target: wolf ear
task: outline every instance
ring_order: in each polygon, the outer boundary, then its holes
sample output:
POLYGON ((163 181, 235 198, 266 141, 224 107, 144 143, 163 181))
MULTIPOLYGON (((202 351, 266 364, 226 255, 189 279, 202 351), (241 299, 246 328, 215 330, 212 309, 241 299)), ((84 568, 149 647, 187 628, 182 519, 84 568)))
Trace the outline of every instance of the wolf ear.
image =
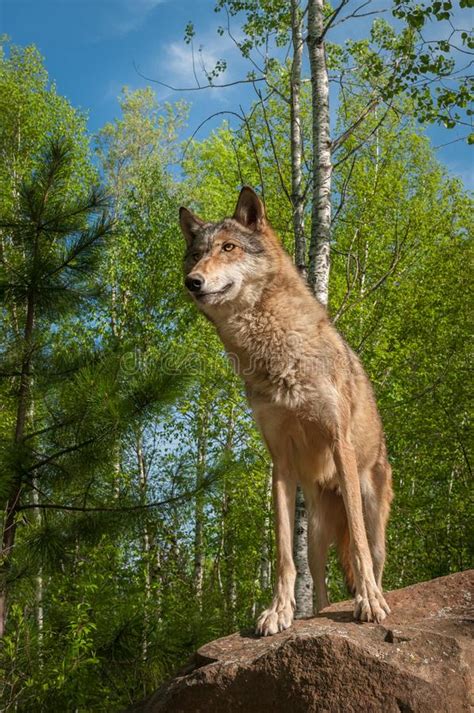
POLYGON ((190 245, 199 229, 204 225, 204 222, 185 207, 180 207, 179 212, 180 227, 188 245, 190 245))
POLYGON ((247 228, 254 230, 260 230, 265 220, 265 210, 262 202, 254 191, 249 186, 244 186, 240 193, 233 218, 247 228))

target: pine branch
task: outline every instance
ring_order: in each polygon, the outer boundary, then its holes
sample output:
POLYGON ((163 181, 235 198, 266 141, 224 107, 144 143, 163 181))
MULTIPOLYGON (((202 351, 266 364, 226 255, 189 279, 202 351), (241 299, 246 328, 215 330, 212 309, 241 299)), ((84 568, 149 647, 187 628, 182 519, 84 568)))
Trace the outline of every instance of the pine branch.
POLYGON ((101 512, 114 513, 133 512, 144 511, 155 508, 186 501, 194 498, 197 494, 207 491, 209 487, 221 477, 220 473, 212 478, 206 478, 198 488, 158 501, 151 502, 126 506, 111 507, 107 506, 84 506, 55 503, 26 503, 19 506, 18 510, 30 510, 36 508, 47 510, 55 510, 69 512, 80 512, 84 513, 91 512, 101 512))

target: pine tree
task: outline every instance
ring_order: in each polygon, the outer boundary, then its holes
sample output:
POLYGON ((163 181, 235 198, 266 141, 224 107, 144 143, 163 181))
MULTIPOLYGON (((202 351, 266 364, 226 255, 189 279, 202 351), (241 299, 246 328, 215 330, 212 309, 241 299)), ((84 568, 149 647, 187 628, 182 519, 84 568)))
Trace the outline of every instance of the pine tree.
MULTIPOLYGON (((48 454, 38 455, 35 433, 29 415, 36 400, 41 396, 44 405, 35 414, 35 428, 40 431, 48 414, 43 414, 45 398, 56 380, 70 378, 70 374, 62 375, 54 369, 55 356, 51 352, 51 336, 62 320, 73 312, 78 315, 86 304, 96 298, 89 282, 102 247, 112 227, 106 213, 107 199, 98 187, 85 188, 78 194, 70 189, 74 163, 73 146, 67 141, 53 140, 43 153, 38 166, 20 186, 17 199, 8 213, 1 217, 2 249, 0 284, 4 316, 3 333, 6 346, 3 357, 4 376, 10 379, 12 392, 11 405, 13 414, 11 440, 3 444, 1 495, 5 507, 0 555, 0 635, 4 633, 7 611, 8 572, 19 524, 18 513, 22 503, 30 498, 34 483, 32 479, 38 459, 48 460, 48 454), (7 320, 13 314, 13 324, 7 320)), ((53 423, 42 427, 56 429, 62 424, 53 423)))

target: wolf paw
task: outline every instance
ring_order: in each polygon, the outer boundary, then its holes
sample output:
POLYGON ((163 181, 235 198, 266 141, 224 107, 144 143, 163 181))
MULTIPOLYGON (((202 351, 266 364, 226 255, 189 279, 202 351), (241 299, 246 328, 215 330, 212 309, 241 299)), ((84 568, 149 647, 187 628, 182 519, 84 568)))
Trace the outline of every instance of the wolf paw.
POLYGON ((291 626, 293 619, 293 606, 289 603, 282 606, 280 604, 279 606, 272 604, 272 606, 264 611, 257 620, 255 633, 260 636, 267 636, 275 634, 284 630, 291 626))
POLYGON ((354 618, 361 621, 381 623, 386 617, 390 613, 390 609, 378 587, 366 586, 363 594, 357 594, 355 600, 354 618))

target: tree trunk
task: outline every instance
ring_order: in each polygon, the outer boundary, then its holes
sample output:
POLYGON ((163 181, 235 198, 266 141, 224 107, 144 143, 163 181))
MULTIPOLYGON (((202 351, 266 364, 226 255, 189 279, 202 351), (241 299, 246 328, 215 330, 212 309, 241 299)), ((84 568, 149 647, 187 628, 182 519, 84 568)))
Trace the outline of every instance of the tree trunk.
MULTIPOLYGON (((21 476, 16 474, 12 484, 5 511, 0 558, 0 637, 4 636, 7 616, 7 579, 9 566, 14 545, 17 525, 16 516, 20 502, 23 484, 21 476)), ((31 290, 27 299, 26 317, 24 333, 24 349, 21 370, 14 440, 14 444, 21 444, 24 434, 28 410, 31 372, 32 341, 34 324, 35 304, 33 292, 31 290)))
POLYGON ((259 582, 262 593, 269 593, 271 586, 271 549, 270 542, 272 522, 271 511, 271 503, 272 481, 271 468, 265 482, 264 504, 265 518, 262 536, 261 551, 259 574, 259 582))
MULTIPOLYGON (((40 663, 42 667, 43 659, 43 641, 44 619, 44 614, 43 597, 44 591, 43 570, 41 566, 40 566, 36 580, 36 619, 38 635, 38 647, 40 663)), ((37 505, 39 501, 38 494, 36 487, 36 479, 33 479, 32 498, 34 504, 37 505)), ((38 508, 34 508, 35 516, 39 525, 41 525, 42 517, 41 510, 38 508)))
MULTIPOLYGON (((232 494, 231 482, 225 474, 224 480, 222 512, 223 528, 223 551, 225 566, 225 594, 226 624, 229 631, 233 630, 234 626, 237 594, 236 585, 235 560, 235 546, 232 525, 229 525, 233 501, 232 494)), ((234 428, 234 419, 233 408, 231 408, 227 429, 227 437, 225 447, 225 451, 230 454, 233 446, 234 428)))
POLYGON ((295 618, 311 617, 313 613, 313 583, 309 568, 308 561, 307 545, 308 537, 308 525, 303 492, 298 486, 296 497, 295 522, 295 531, 293 549, 293 555, 296 569, 295 598, 296 603, 295 618))
POLYGON ((295 263, 299 271, 306 277, 307 273, 306 256, 306 240, 304 228, 304 204, 302 160, 303 148, 303 143, 300 100, 303 48, 302 15, 298 0, 291 0, 291 13, 292 35, 293 55, 290 86, 291 92, 291 114, 290 118, 291 132, 291 164, 293 225, 295 245, 295 263))
POLYGON ((202 603, 204 572, 203 533, 204 525, 204 499, 202 491, 202 483, 205 475, 206 459, 207 437, 207 413, 204 413, 199 428, 197 450, 196 477, 195 482, 196 491, 195 506, 194 556, 194 587, 196 596, 200 604, 202 603))
MULTIPOLYGON (((302 162, 303 148, 303 142, 300 99, 303 46, 302 15, 299 0, 291 0, 291 16, 293 55, 291 77, 291 151, 293 224, 295 247, 295 264, 303 276, 307 278, 306 257, 306 241, 304 225, 304 202, 302 162)), ((307 518, 303 493, 298 486, 295 507, 295 521, 293 551, 295 566, 297 572, 295 590, 296 609, 295 616, 300 617, 311 616, 313 609, 312 601, 313 583, 308 564, 307 551, 307 518)))
POLYGON ((327 307, 330 265, 331 207, 331 183, 332 171, 329 106, 329 85, 325 54, 323 0, 309 0, 308 9, 308 43, 312 89, 312 115, 313 161, 312 222, 309 255, 309 281, 317 298, 323 305, 327 307))
MULTIPOLYGON (((144 612, 144 621, 142 647, 142 661, 146 664, 148 653, 148 632, 150 620, 151 588, 152 583, 151 570, 151 558, 150 553, 151 549, 150 540, 150 536, 147 524, 144 524, 142 532, 142 555, 144 571, 144 587, 145 591, 144 612)), ((147 477, 145 461, 143 453, 143 437, 141 432, 137 432, 136 451, 142 504, 147 502, 147 477)))
POLYGON ((232 503, 232 497, 229 488, 227 479, 225 479, 224 486, 224 494, 222 508, 223 522, 223 553, 225 565, 225 577, 224 579, 226 622, 227 627, 229 631, 233 630, 234 626, 236 603, 235 555, 233 539, 231 529, 228 524, 232 503))
MULTIPOLYGON (((38 636, 38 644, 39 662, 41 668, 43 664, 43 643, 44 621, 44 611, 43 600, 44 590, 43 569, 40 565, 36 579, 36 589, 35 593, 36 605, 36 620, 38 636)), ((39 499, 37 483, 37 478, 33 476, 32 481, 32 503, 36 506, 39 504, 39 499)), ((34 430, 34 403, 31 397, 29 401, 28 418, 31 429, 34 430)), ((39 507, 35 507, 34 514, 38 526, 42 525, 42 512, 39 507)), ((31 381, 30 385, 32 389, 33 384, 31 381)))

